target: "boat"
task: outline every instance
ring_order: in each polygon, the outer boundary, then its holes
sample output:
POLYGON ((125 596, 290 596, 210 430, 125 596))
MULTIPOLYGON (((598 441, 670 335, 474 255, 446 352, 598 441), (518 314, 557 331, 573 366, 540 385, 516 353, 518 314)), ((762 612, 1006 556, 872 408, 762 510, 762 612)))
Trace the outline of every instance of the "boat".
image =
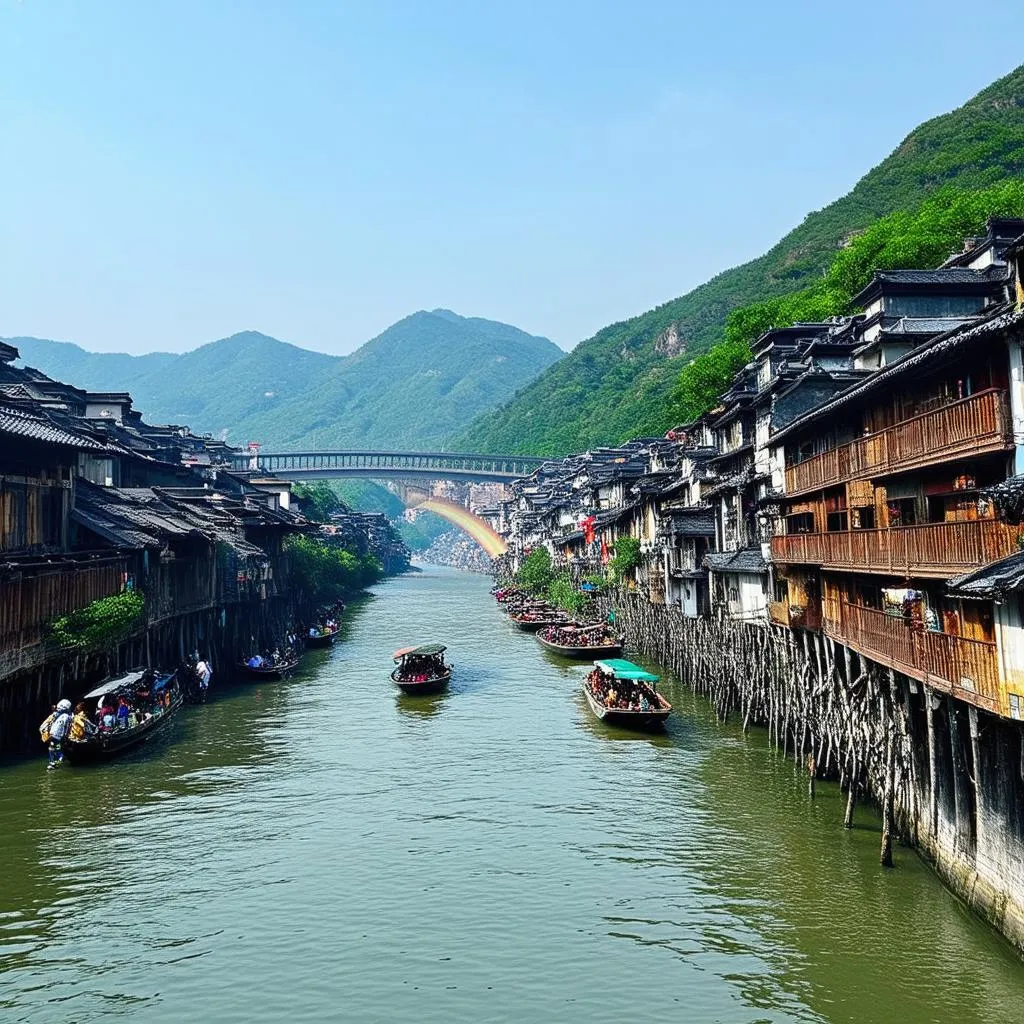
POLYGON ((657 676, 628 661, 620 659, 603 659, 594 662, 595 668, 583 681, 582 689, 590 709, 597 718, 609 724, 636 730, 654 730, 662 727, 672 709, 668 701, 656 691, 657 676), (609 690, 615 690, 618 698, 616 705, 608 706, 605 699, 609 690))
POLYGON ((257 666, 249 665, 247 661, 243 661, 238 664, 238 670, 242 675, 253 679, 272 680, 279 680, 296 668, 300 659, 298 655, 290 653, 276 660, 265 659, 263 665, 257 666))
POLYGON ((83 764, 109 760, 144 743, 165 729, 184 702, 175 672, 158 674, 152 669, 133 671, 125 675, 107 680, 83 696, 82 701, 98 700, 105 697, 116 700, 123 696, 127 698, 137 712, 144 711, 136 725, 94 733, 81 740, 65 739, 63 748, 66 758, 73 764, 83 764))
POLYGON ((525 632, 536 632, 546 627, 568 625, 573 622, 567 614, 543 601, 531 601, 509 609, 508 620, 515 628, 525 632))
POLYGON ((310 630, 304 638, 307 647, 316 648, 328 647, 332 644, 336 636, 340 630, 340 626, 336 625, 332 628, 321 628, 317 627, 319 631, 315 634, 310 630))
POLYGON ((586 625, 548 626, 537 632, 536 637, 538 641, 545 649, 565 657, 587 660, 598 658, 614 657, 623 651, 623 637, 614 635, 603 623, 586 625), (561 639, 567 639, 566 635, 579 642, 569 644, 557 642, 561 639))
POLYGON ((452 676, 453 666, 445 662, 444 655, 447 647, 438 643, 406 647, 395 651, 392 657, 397 666, 391 673, 391 679, 406 694, 430 694, 438 692, 446 687, 452 676))

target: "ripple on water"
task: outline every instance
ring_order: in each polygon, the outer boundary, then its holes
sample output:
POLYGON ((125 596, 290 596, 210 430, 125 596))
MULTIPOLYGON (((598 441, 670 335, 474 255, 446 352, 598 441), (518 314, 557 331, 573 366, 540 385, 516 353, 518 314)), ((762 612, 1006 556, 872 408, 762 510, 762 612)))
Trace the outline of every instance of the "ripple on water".
POLYGON ((585 668, 548 658, 529 636, 510 630, 486 595, 486 581, 444 571, 385 583, 370 602, 349 609, 343 642, 310 658, 291 681, 220 688, 213 703, 184 713, 172 740, 112 766, 47 774, 35 762, 6 770, 0 794, 6 884, 0 888, 0 1008, 6 1021, 320 1021, 334 1016, 360 1021, 850 1021, 1016 1020, 1024 986, 1020 964, 982 925, 964 914, 916 859, 904 853, 895 873, 879 871, 872 825, 843 833, 839 798, 825 785, 810 805, 799 776, 758 740, 718 727, 705 704, 665 681, 678 713, 664 738, 620 735, 591 719, 578 690, 585 668), (386 680, 391 649, 433 636, 450 643, 457 673, 449 693, 421 701, 398 695, 386 680))

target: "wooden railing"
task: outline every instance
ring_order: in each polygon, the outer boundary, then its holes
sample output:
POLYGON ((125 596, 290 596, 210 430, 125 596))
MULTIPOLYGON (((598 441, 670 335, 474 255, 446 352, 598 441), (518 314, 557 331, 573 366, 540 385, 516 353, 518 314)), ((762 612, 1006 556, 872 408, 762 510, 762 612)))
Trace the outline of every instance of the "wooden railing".
POLYGON ((1020 530, 996 519, 979 519, 959 522, 943 522, 885 529, 857 530, 777 536, 771 540, 773 560, 782 563, 798 563, 900 575, 951 576, 977 568, 1017 551, 1020 530))
POLYGON ((1010 415, 1005 391, 993 390, 984 391, 931 412, 921 414, 878 432, 870 434, 785 468, 786 495, 794 495, 843 483, 851 479, 868 478, 945 461, 960 455, 975 455, 1008 447, 1010 415))
POLYGON ((827 634, 874 660, 922 681, 935 688, 998 714, 1001 708, 998 655, 996 643, 915 628, 904 618, 890 616, 883 611, 842 603, 838 620, 828 619, 825 624, 827 634))

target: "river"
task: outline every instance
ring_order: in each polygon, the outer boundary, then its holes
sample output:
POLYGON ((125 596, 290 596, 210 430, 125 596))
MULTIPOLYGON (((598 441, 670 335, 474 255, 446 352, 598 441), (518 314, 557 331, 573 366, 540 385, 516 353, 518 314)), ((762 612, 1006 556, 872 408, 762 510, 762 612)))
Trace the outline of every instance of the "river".
POLYGON ((221 686, 208 706, 185 709, 167 735, 136 755, 108 766, 45 772, 42 759, 0 767, 0 1020, 41 1022, 509 1021, 864 1022, 1011 1022, 1024 1018, 1024 965, 996 934, 968 913, 911 852, 897 848, 895 870, 878 868, 878 822, 862 809, 855 830, 843 831, 840 794, 825 784, 811 803, 804 779, 759 736, 716 725, 710 706, 667 678, 663 687, 678 712, 661 738, 619 734, 591 719, 578 689, 585 668, 551 658, 529 636, 512 631, 489 597, 486 577, 434 569, 383 583, 346 613, 342 643, 307 655, 301 672, 287 682, 221 686), (386 677, 393 648, 429 638, 448 642, 457 671, 448 694, 416 701, 396 694, 386 677))

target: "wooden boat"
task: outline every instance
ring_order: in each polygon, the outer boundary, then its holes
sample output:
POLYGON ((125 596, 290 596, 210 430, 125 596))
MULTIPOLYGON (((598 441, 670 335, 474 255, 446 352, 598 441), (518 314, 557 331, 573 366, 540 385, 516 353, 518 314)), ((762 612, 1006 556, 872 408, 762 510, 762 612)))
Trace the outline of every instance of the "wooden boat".
POLYGON ((340 626, 336 626, 333 630, 326 630, 315 636, 308 633, 304 638, 306 646, 312 648, 317 648, 328 647, 333 643, 336 636, 340 631, 340 626))
POLYGON ((596 717, 609 724, 635 730, 652 730, 661 728, 671 711, 671 704, 654 689, 659 678, 627 660, 616 659, 595 660, 595 669, 583 681, 582 688, 589 707, 596 717), (649 706, 646 710, 607 706, 600 693, 610 688, 616 689, 620 697, 624 694, 628 697, 640 695, 646 698, 649 706))
POLYGON ((452 675, 453 666, 445 662, 444 653, 447 648, 440 644, 428 644, 402 648, 394 652, 393 659, 396 663, 396 667, 391 673, 391 679, 404 693, 409 695, 437 693, 448 685, 452 675))
POLYGON ((68 761, 74 764, 94 763, 111 759, 141 745, 165 729, 184 702, 175 672, 155 675, 149 670, 136 670, 124 676, 108 680, 82 697, 86 702, 107 696, 117 698, 123 695, 138 704, 140 690, 151 695, 150 700, 164 693, 169 694, 169 704, 162 706, 153 705, 153 711, 133 727, 95 733, 82 740, 65 739, 63 748, 68 761), (152 675, 153 679, 151 686, 146 677, 152 675))
POLYGON ((528 603, 512 609, 508 612, 508 620, 515 628, 525 632, 535 633, 546 627, 569 625, 573 621, 567 614, 543 601, 528 603))
POLYGON ((243 661, 238 664, 238 669, 241 674, 250 678, 272 681, 281 679, 296 668, 300 659, 297 655, 289 655, 271 664, 265 664, 258 667, 254 667, 243 661))
POLYGON ((597 658, 614 657, 622 652, 624 638, 613 636, 603 624, 596 624, 591 626, 574 626, 546 627, 537 632, 536 637, 539 643, 546 649, 562 656, 584 660, 592 660, 597 658), (580 640, 579 645, 560 644, 551 638, 554 633, 571 632, 577 634, 580 640))

